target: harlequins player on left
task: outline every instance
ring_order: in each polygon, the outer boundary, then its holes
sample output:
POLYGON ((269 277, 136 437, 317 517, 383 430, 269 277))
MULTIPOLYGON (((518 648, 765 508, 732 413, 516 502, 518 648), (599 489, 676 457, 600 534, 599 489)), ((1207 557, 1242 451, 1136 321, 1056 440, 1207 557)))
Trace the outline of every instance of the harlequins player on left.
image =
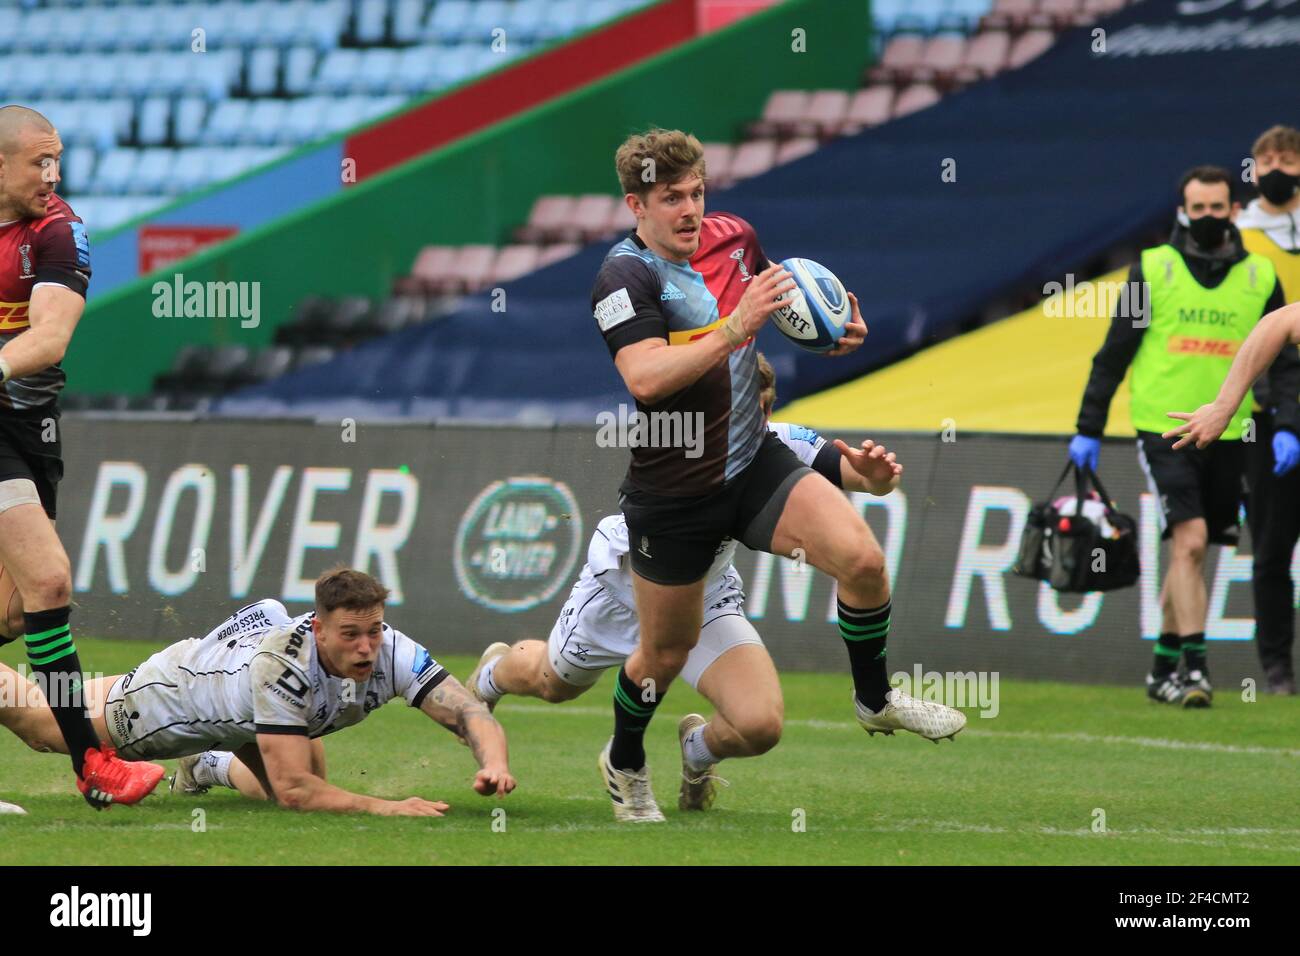
POLYGON ((44 116, 26 107, 0 106, 0 633, 0 646, 24 636, 32 676, 44 691, 70 752, 79 790, 94 808, 136 803, 152 791, 165 773, 160 764, 124 761, 98 739, 87 714, 82 692, 82 670, 70 630, 71 573, 69 560, 55 530, 57 487, 63 474, 58 399, 66 378, 60 365, 84 308, 91 268, 85 225, 55 192, 63 147, 56 129, 44 116))

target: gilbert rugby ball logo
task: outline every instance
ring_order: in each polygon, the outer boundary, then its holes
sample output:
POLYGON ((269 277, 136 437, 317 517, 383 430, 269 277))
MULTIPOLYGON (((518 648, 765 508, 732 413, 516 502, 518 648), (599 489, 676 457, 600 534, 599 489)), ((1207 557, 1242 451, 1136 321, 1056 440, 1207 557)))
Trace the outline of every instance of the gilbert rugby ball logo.
POLYGON ((510 613, 524 611, 546 602, 569 581, 582 544, 582 523, 576 499, 566 484, 541 476, 525 476, 492 483, 477 496, 460 519, 454 546, 454 568, 459 588, 466 597, 493 610, 510 613))

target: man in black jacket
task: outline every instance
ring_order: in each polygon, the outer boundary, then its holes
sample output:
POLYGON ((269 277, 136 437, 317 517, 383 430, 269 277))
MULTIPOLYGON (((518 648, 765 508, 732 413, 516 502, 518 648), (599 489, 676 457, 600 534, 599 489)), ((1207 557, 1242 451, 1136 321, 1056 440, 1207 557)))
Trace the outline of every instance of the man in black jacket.
MULTIPOLYGON (((1161 591, 1163 622, 1147 687, 1152 700, 1204 707, 1212 701, 1205 647, 1207 596, 1203 572, 1207 544, 1236 545, 1246 457, 1241 443, 1255 438, 1249 396, 1235 410, 1222 438, 1204 449, 1176 453, 1161 434, 1168 426, 1167 409, 1194 408, 1213 400, 1238 348, 1262 316, 1286 302, 1270 260, 1246 251, 1233 221, 1240 207, 1232 201, 1230 175, 1218 167, 1201 166, 1186 173, 1181 184, 1182 206, 1169 243, 1145 250, 1129 274, 1128 296, 1120 296, 1105 342, 1095 357, 1069 453, 1077 465, 1095 469, 1110 402, 1128 367, 1132 364, 1131 411, 1141 465, 1160 507, 1162 537, 1171 542, 1170 560, 1161 591), (1178 674, 1180 656, 1186 664, 1186 678, 1178 674)), ((1256 385, 1256 399, 1272 412, 1277 441, 1292 442, 1300 424, 1300 356, 1292 345, 1280 353, 1266 378, 1256 385)))

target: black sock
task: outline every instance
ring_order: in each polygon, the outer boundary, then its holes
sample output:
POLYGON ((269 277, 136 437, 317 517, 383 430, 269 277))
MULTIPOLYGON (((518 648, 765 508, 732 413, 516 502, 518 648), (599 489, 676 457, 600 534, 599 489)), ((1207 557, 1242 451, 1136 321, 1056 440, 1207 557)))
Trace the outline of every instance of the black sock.
POLYGON ((70 606, 24 613, 25 638, 28 660, 34 677, 41 685, 68 748, 75 772, 80 776, 84 765, 84 754, 87 749, 98 749, 100 744, 86 709, 82 689, 82 671, 69 628, 70 606))
POLYGON ((625 666, 618 671, 614 696, 615 729, 610 754, 610 763, 616 770, 636 771, 645 766, 644 732, 664 694, 647 694, 627 676, 625 666))
POLYGON ((890 626, 891 600, 876 609, 856 609, 837 599, 840 632, 847 646, 857 699, 874 712, 880 712, 890 688, 887 675, 886 644, 890 626))
POLYGON ((1208 677, 1208 670, 1207 666, 1205 636, 1204 631, 1181 637, 1181 648, 1186 664, 1188 672, 1199 671, 1208 677))
POLYGON ((1180 652, 1180 639, 1176 633, 1168 632, 1159 635, 1155 646, 1152 673, 1155 678, 1159 680, 1174 672, 1177 668, 1180 652))

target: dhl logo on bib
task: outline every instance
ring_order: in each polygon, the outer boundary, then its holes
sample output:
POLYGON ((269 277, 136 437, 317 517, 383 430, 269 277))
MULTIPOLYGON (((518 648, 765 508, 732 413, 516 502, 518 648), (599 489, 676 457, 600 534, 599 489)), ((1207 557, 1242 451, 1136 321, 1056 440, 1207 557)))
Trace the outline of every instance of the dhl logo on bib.
POLYGON ((1237 353, 1240 343, 1235 341, 1210 339, 1186 336, 1172 336, 1168 342, 1168 351, 1173 354, 1186 355, 1200 355, 1225 358, 1232 358, 1237 353))

